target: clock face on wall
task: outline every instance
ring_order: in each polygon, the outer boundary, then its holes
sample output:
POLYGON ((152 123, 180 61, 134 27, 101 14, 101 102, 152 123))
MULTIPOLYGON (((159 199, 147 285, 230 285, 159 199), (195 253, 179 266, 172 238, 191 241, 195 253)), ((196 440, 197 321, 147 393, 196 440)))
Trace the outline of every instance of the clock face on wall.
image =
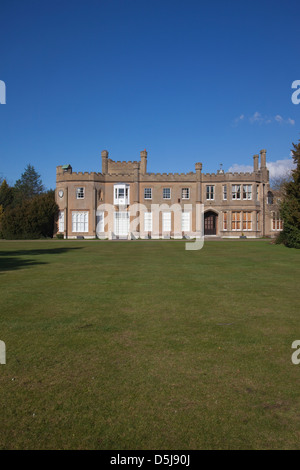
POLYGON ((59 190, 58 194, 60 198, 62 198, 64 194, 63 190, 59 190))

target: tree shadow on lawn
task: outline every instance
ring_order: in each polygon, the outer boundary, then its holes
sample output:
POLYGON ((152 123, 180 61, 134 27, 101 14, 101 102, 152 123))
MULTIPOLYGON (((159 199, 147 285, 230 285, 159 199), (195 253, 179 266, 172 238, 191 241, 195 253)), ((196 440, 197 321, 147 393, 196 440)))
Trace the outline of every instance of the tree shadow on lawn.
POLYGON ((4 251, 0 251, 0 273, 7 271, 26 268, 32 266, 37 265, 48 264, 47 261, 31 258, 31 259, 22 258, 22 256, 34 256, 45 255, 62 254, 68 251, 81 249, 85 247, 62 247, 64 248, 42 249, 26 250, 4 251))

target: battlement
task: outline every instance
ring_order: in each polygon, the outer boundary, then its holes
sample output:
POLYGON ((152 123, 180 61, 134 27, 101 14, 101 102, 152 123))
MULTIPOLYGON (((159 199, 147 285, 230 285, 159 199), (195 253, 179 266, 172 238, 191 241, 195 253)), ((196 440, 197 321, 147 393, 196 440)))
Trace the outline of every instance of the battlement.
POLYGON ((133 175, 135 170, 140 168, 140 162, 134 161, 115 161, 111 159, 107 159, 107 169, 105 173, 108 174, 129 174, 133 175))
POLYGON ((247 181, 245 182, 259 180, 260 178, 259 174, 258 174, 254 172, 224 172, 220 173, 203 173, 202 176, 202 182, 240 182, 247 181))
POLYGON ((108 151, 104 149, 101 153, 102 161, 102 172, 73 172, 70 164, 66 165, 58 166, 56 171, 57 181, 76 181, 80 180, 85 181, 114 181, 126 179, 126 182, 132 182, 137 181, 144 182, 194 182, 196 181, 205 183, 214 182, 246 182, 251 181, 264 182, 268 182, 269 174, 266 165, 266 150, 260 150, 261 160, 261 165, 259 169, 258 164, 258 154, 254 155, 254 163, 252 172, 225 172, 220 170, 216 173, 202 173, 202 163, 199 162, 195 163, 195 172, 181 173, 147 173, 147 150, 140 152, 141 156, 141 161, 123 161, 119 160, 115 161, 108 157, 108 151))
POLYGON ((196 181, 196 173, 192 172, 188 172, 190 173, 145 173, 147 174, 141 176, 140 180, 145 182, 149 181, 159 181, 164 182, 179 181, 177 182, 184 181, 196 181))
POLYGON ((104 177, 102 173, 96 172, 74 172, 72 171, 72 167, 69 165, 66 165, 62 166, 57 166, 56 171, 56 181, 58 182, 71 181, 104 181, 104 177))

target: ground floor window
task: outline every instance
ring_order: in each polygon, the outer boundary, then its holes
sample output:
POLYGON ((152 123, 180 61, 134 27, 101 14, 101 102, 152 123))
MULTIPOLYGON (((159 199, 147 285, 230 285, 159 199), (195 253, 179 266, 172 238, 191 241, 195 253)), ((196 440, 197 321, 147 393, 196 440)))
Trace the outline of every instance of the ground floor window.
POLYGON ((129 212, 125 211, 119 211, 114 213, 114 231, 116 236, 123 237, 127 237, 129 232, 130 219, 130 215, 129 212))
POLYGON ((232 215, 231 227, 233 231, 251 231, 252 229, 252 212, 248 211, 234 211, 233 210, 232 215))
POLYGON ((102 211, 97 211, 96 216, 96 233, 100 233, 104 232, 104 212, 102 211))
POLYGON ((234 212, 236 211, 232 212, 232 216, 231 227, 233 231, 236 231, 241 230, 241 212, 234 212))
POLYGON ((64 227, 64 211, 59 211, 58 224, 58 231, 60 232, 64 232, 65 228, 64 227))
POLYGON ((272 230, 283 230, 283 222, 278 213, 274 212, 272 214, 272 230))
POLYGON ((252 213, 250 212, 243 212, 243 231, 247 231, 252 230, 252 213))
POLYGON ((88 232, 88 211, 73 211, 72 214, 72 232, 88 232))
POLYGON ((144 215, 144 231, 147 232, 151 232, 152 230, 152 213, 150 212, 145 212, 144 215))
POLYGON ((171 230, 171 212, 163 212, 162 215, 162 230, 166 232, 170 232, 171 230))
POLYGON ((182 231, 185 232, 189 232, 190 230, 190 212, 182 212, 182 231))
POLYGON ((226 231, 227 229, 227 212, 224 212, 223 215, 223 230, 226 231))

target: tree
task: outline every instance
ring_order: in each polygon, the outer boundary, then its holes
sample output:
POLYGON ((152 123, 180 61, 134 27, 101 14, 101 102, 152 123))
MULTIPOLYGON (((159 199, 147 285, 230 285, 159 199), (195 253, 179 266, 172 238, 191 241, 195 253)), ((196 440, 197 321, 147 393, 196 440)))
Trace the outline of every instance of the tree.
POLYGON ((280 211, 284 226, 283 230, 278 239, 279 242, 283 242, 288 247, 300 248, 300 140, 297 145, 293 143, 293 147, 292 154, 295 165, 296 163, 296 167, 292 172, 292 180, 284 185, 284 196, 280 211))
POLYGON ((13 188, 8 185, 5 179, 4 179, 0 187, 0 204, 4 210, 10 205, 12 204, 14 197, 14 193, 13 188))
POLYGON ((29 199, 44 192, 44 187, 40 178, 40 176, 32 165, 28 164, 25 170, 20 179, 16 181, 15 185, 16 197, 19 202, 25 199, 29 199))
POLYGON ((2 222, 4 214, 4 211, 2 205, 0 205, 0 238, 3 238, 2 231, 2 222))
POLYGON ((54 191, 51 190, 46 193, 37 195, 30 199, 25 200, 20 204, 15 207, 9 207, 2 216, 2 236, 7 239, 25 239, 47 237, 53 237, 54 226, 58 213, 58 207, 55 201, 54 191))

